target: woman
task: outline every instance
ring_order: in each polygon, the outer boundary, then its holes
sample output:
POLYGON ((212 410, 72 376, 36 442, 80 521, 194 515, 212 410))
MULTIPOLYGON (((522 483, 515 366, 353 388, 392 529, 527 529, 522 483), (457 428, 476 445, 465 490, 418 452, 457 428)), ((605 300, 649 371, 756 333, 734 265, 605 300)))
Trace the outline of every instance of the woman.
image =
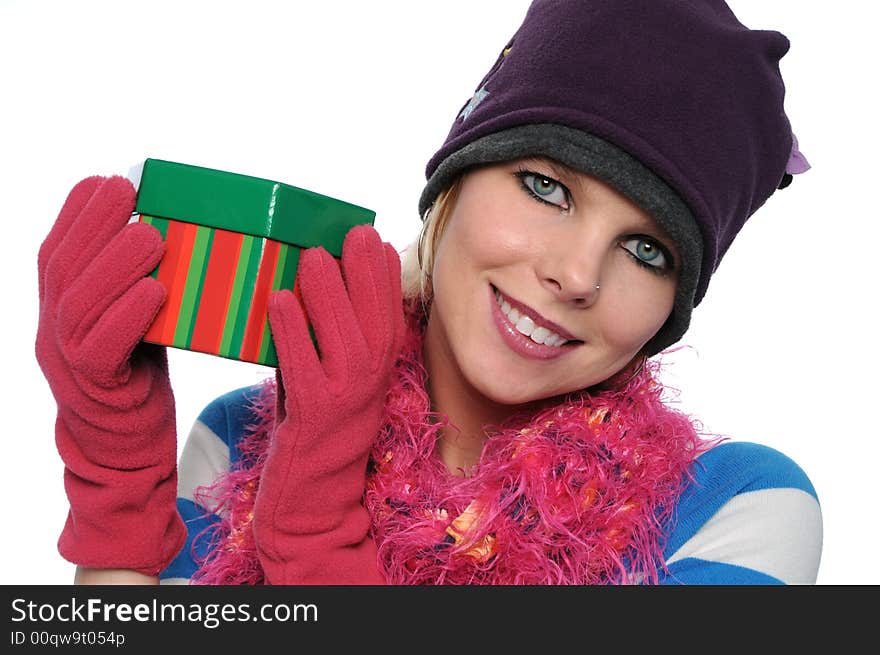
POLYGON ((814 583, 821 549, 821 517, 815 491, 803 471, 785 455, 759 445, 702 439, 690 419, 666 406, 651 357, 681 339, 716 267, 747 219, 777 190, 807 168, 783 110, 784 87, 777 67, 789 44, 780 33, 746 29, 723 2, 630 1, 613 3, 535 0, 521 25, 457 116, 445 142, 429 163, 420 205, 424 229, 402 263, 370 227, 354 228, 345 240, 340 267, 320 248, 303 253, 298 273, 303 304, 286 291, 273 296, 268 314, 279 357, 278 381, 229 393, 205 408, 183 451, 177 509, 173 402, 162 350, 136 344, 163 301, 162 289, 146 275, 162 255, 161 239, 146 226, 125 226, 134 191, 123 180, 88 179, 74 189, 40 252, 41 313, 37 353, 59 403, 58 441, 72 511, 58 544, 62 555, 79 565, 78 582, 192 581, 204 583, 489 584, 697 583, 814 583))

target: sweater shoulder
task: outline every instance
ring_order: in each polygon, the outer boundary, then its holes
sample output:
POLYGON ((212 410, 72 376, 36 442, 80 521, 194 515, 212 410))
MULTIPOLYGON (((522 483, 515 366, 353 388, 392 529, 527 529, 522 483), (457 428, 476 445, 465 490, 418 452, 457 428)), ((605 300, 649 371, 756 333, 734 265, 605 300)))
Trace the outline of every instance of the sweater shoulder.
POLYGON ((773 448, 756 443, 731 441, 720 444, 700 456, 691 468, 692 478, 679 500, 665 551, 667 562, 675 574, 692 582, 726 583, 730 581, 753 582, 811 583, 815 581, 822 544, 822 521, 817 493, 807 474, 792 458, 773 448))
POLYGON ((729 441, 716 446, 703 454, 697 459, 693 468, 694 480, 688 489, 694 494, 699 493, 700 489, 711 489, 718 490, 725 488, 738 493, 773 488, 797 488, 817 499, 817 494, 806 472, 789 456, 771 447, 756 443, 737 441, 729 441))

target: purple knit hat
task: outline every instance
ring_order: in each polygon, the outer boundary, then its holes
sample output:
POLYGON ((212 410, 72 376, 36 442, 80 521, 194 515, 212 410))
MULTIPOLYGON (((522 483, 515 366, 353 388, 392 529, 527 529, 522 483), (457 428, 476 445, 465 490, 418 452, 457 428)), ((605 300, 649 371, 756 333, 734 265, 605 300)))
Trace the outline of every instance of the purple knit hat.
POLYGON ((741 24, 723 0, 534 0, 522 24, 456 118, 446 140, 426 166, 427 182, 418 207, 423 216, 440 192, 468 167, 530 156, 544 155, 604 180, 652 215, 675 240, 683 260, 673 311, 665 325, 646 346, 652 355, 678 341, 688 328, 692 308, 702 300, 713 272, 746 220, 773 194, 810 166, 800 154, 783 106, 785 91, 778 64, 789 48, 788 38, 776 31, 750 30, 741 24))

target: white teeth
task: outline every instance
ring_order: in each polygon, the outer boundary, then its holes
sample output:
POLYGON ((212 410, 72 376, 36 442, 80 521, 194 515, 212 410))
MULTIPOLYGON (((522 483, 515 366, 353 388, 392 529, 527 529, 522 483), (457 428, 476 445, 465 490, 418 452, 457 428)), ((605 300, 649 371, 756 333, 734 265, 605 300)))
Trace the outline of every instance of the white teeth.
POLYGON ((531 332, 530 337, 535 341, 542 344, 545 343, 545 339, 551 334, 547 328, 541 327, 537 327, 531 332))
POLYGON ((507 301, 502 298, 500 293, 496 290, 495 295, 498 303, 502 311, 514 325, 517 330, 525 336, 529 337, 536 343, 554 347, 558 347, 567 342, 566 339, 545 327, 536 325, 533 319, 521 313, 510 305, 507 301))
POLYGON ((527 316, 522 316, 515 324, 516 329, 521 333, 526 336, 530 336, 535 329, 535 325, 533 320, 527 316))

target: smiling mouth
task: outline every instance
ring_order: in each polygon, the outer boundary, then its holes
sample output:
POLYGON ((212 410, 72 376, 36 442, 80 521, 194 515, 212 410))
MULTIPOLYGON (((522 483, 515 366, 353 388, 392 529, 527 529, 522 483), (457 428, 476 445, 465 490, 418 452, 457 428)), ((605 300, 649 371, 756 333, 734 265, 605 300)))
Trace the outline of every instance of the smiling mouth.
POLYGON ((535 343, 553 348, 560 348, 568 344, 575 345, 583 342, 576 339, 569 339, 561 335, 543 323, 540 318, 529 314, 511 305, 504 297, 498 289, 493 286, 494 295, 500 309, 519 333, 530 339, 535 343))

